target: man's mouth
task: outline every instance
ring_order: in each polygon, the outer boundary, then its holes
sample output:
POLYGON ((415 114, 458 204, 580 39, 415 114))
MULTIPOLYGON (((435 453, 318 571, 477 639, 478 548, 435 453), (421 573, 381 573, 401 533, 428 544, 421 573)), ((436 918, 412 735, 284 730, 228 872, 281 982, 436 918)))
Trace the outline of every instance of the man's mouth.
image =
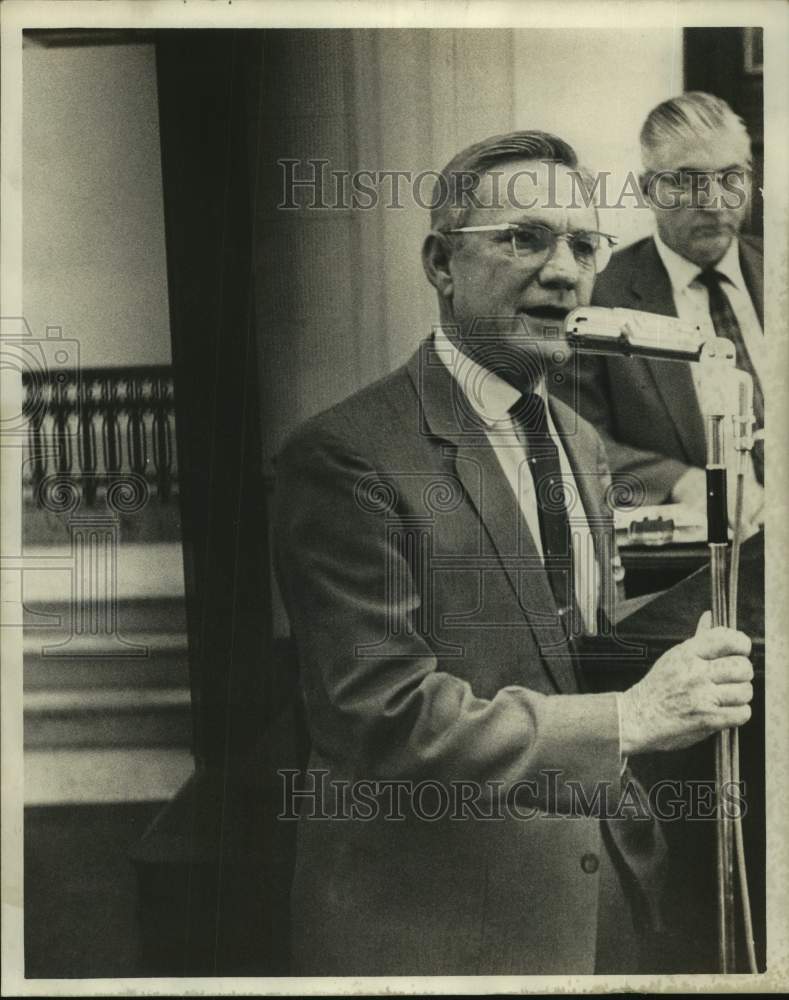
POLYGON ((544 320, 563 321, 570 311, 570 308, 553 305, 543 305, 528 308, 523 310, 526 315, 535 319, 544 320))
POLYGON ((732 231, 732 227, 725 223, 708 222, 701 223, 694 227, 694 235, 702 237, 713 237, 726 235, 732 231))

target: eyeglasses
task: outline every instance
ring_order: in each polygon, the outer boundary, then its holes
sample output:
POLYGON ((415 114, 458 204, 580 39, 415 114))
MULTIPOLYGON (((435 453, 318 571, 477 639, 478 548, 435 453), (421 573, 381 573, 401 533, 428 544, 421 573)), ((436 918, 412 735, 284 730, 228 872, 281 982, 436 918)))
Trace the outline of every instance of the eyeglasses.
POLYGON ((503 223, 496 225, 461 227, 442 231, 442 234, 450 234, 488 232, 508 233, 513 253, 518 258, 535 262, 541 258, 548 260, 554 253, 559 240, 565 240, 578 264, 583 267, 594 268, 599 273, 607 266, 617 242, 617 237, 596 231, 583 230, 564 233, 558 233, 546 226, 536 223, 528 224, 503 223))

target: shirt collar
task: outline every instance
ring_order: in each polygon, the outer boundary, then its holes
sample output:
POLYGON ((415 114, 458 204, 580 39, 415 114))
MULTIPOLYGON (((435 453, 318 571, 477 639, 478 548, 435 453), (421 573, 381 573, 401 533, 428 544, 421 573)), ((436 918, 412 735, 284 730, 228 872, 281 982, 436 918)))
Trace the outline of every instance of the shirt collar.
MULTIPOLYGON (((674 293, 681 293, 696 279, 701 272, 699 266, 683 257, 665 243, 658 233, 654 233, 654 239, 657 251, 666 269, 674 293)), ((735 286, 740 289, 744 288, 744 281, 740 267, 738 241, 736 236, 731 242, 725 254, 715 266, 715 270, 721 273, 735 286)))
MULTIPOLYGON (((523 394, 519 390, 492 371, 483 367, 456 347, 442 328, 438 327, 435 334, 435 346, 441 359, 464 393, 471 406, 486 426, 491 427, 499 423, 508 423, 512 420, 510 411, 523 394)), ((545 401, 544 381, 542 379, 533 390, 545 401)))
POLYGON ((744 279, 741 270, 738 241, 735 237, 724 255, 719 262, 715 265, 715 269, 722 274, 735 286, 741 290, 745 289, 744 279))

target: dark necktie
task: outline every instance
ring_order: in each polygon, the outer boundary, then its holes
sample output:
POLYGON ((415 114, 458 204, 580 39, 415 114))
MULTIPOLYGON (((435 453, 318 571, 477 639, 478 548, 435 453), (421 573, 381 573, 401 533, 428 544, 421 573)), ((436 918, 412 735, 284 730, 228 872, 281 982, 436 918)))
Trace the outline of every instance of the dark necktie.
POLYGON ((528 465, 533 481, 537 501, 544 566, 562 623, 571 637, 581 635, 583 625, 575 596, 572 542, 558 449, 549 432, 545 403, 540 395, 526 392, 510 410, 520 436, 526 447, 528 465))
MULTIPOLYGON (((735 345, 737 366, 740 370, 749 373, 753 380, 753 407, 756 428, 764 428, 764 403, 761 385, 744 342, 741 329, 728 297, 721 287, 722 281, 727 280, 723 274, 713 268, 708 268, 701 271, 697 279, 708 291, 710 315, 716 335, 729 340, 735 345)), ((752 456, 754 469, 758 482, 763 484, 764 453, 762 440, 755 441, 752 456)))

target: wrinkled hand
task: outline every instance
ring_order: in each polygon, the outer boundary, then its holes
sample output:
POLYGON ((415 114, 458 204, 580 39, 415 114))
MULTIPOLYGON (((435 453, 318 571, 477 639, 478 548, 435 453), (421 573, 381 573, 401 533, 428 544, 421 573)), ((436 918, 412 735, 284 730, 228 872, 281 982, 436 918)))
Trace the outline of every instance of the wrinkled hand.
POLYGON ((748 659, 752 642, 744 633, 723 627, 710 628, 710 614, 706 612, 701 618, 695 636, 668 650, 643 679, 621 695, 620 710, 622 750, 624 755, 685 748, 722 729, 745 724, 751 715, 753 667, 748 659))

